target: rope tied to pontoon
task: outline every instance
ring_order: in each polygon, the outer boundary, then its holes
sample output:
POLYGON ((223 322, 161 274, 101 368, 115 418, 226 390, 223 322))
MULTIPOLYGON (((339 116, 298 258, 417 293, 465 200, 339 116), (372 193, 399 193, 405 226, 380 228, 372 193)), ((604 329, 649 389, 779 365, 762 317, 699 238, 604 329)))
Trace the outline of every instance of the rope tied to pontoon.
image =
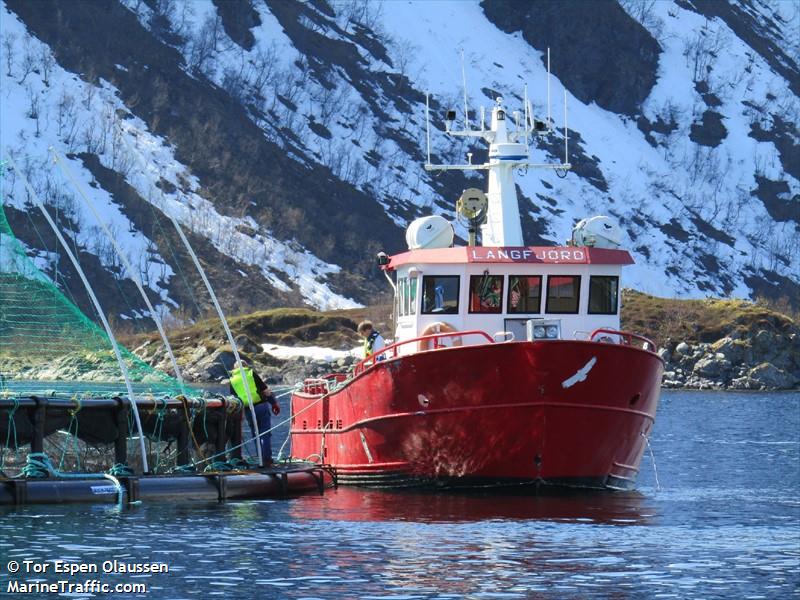
POLYGON ((0 470, 5 470, 6 450, 10 447, 9 442, 13 431, 15 455, 19 450, 16 427, 16 422, 14 416, 20 405, 19 397, 13 397, 14 406, 8 411, 8 428, 5 445, 3 446, 2 453, 2 461, 0 461, 0 470))
MULTIPOLYGON (((122 505, 124 489, 115 475, 111 473, 65 473, 55 468, 50 459, 44 452, 32 452, 27 457, 26 464, 17 478, 46 478, 49 476, 61 479, 82 480, 92 480, 105 479, 111 481, 115 486, 117 495, 118 503, 122 505)), ((124 467, 124 465, 119 465, 119 467, 124 467)), ((122 475, 119 471, 117 474, 122 475)))
MULTIPOLYGON (((71 399, 75 406, 74 408, 69 410, 70 420, 67 428, 66 433, 73 442, 73 447, 75 455, 76 467, 80 469, 80 459, 78 439, 79 433, 79 425, 77 416, 82 408, 82 400, 76 393, 71 399), (74 433, 73 431, 74 424, 74 433)), ((63 468, 69 445, 69 440, 62 450, 58 468, 59 470, 63 468)))

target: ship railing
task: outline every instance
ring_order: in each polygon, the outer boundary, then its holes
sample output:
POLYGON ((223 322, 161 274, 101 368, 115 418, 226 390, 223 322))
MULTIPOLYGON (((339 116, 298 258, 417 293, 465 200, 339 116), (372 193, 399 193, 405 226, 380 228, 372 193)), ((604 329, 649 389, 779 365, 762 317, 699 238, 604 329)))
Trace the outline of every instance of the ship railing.
POLYGON ((343 373, 333 373, 319 378, 307 378, 303 380, 302 388, 302 392, 311 395, 321 395, 330 393, 331 389, 337 386, 347 379, 347 375, 343 373))
POLYGON ((656 353, 656 346, 654 342, 648 338, 644 336, 630 332, 606 328, 602 328, 592 331, 588 340, 598 342, 617 343, 622 345, 637 346, 645 350, 656 353))
POLYGON ((394 343, 378 351, 356 364, 352 376, 357 376, 369 368, 380 362, 400 356, 399 348, 410 345, 415 345, 414 351, 428 351, 465 345, 463 339, 469 336, 476 336, 483 338, 478 344, 488 343, 493 344, 497 342, 483 330, 466 330, 432 334, 413 338, 394 343))

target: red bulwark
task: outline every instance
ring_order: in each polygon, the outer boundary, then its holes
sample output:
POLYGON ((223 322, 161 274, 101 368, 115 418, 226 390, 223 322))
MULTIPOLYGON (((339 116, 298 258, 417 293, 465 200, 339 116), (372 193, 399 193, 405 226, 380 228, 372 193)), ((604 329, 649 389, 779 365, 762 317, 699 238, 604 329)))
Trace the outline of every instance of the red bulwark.
POLYGON ((436 249, 414 250, 392 256, 389 263, 383 269, 394 270, 403 265, 410 264, 518 263, 543 264, 581 264, 626 265, 635 263, 630 254, 624 250, 564 246, 558 247, 493 247, 471 246, 436 249))
POLYGON ((340 483, 394 487, 426 484, 464 486, 539 484, 578 487, 628 489, 634 485, 658 405, 663 362, 655 353, 625 344, 586 341, 554 340, 549 341, 492 343, 436 349, 380 361, 330 391, 310 386, 292 393, 291 447, 294 457, 316 460, 334 466, 340 483))

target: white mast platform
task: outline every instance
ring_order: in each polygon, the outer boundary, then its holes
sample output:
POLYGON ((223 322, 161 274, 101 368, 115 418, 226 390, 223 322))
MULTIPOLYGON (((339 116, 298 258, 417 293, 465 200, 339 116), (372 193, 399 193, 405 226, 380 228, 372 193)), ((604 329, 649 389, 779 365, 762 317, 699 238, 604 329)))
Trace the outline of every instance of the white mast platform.
POLYGON ((545 133, 551 131, 548 125, 532 118, 530 106, 526 98, 524 115, 519 112, 513 112, 513 122, 509 125, 509 116, 503 105, 503 98, 498 98, 491 112, 490 128, 486 129, 482 120, 480 130, 471 130, 465 118, 466 129, 456 131, 451 129, 454 113, 449 112, 445 130, 450 136, 482 138, 489 144, 488 163, 476 165, 471 162, 472 153, 468 153, 468 164, 454 165, 442 165, 432 164, 429 159, 425 166, 427 171, 444 170, 488 170, 487 200, 488 206, 486 221, 481 227, 481 245, 491 247, 519 247, 524 245, 517 195, 513 175, 513 168, 547 168, 562 171, 570 170, 571 166, 566 160, 568 156, 566 117, 564 130, 565 148, 565 161, 560 163, 530 163, 529 137, 533 132, 545 133))

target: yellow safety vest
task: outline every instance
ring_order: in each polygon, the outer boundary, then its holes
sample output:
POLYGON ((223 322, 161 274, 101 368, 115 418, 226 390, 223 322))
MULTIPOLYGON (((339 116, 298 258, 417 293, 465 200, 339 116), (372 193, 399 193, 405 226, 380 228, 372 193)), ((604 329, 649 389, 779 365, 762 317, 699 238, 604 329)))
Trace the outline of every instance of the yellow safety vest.
MULTIPOLYGON (((237 396, 245 405, 249 405, 248 397, 244 382, 242 381, 241 369, 236 368, 233 373, 230 379, 230 384, 237 396)), ((249 388, 251 397, 256 405, 262 400, 258 392, 253 372, 251 368, 244 368, 247 386, 249 388)))
POLYGON ((375 341, 380 334, 379 332, 373 331, 364 341, 363 348, 364 358, 368 358, 373 352, 373 346, 375 341))

